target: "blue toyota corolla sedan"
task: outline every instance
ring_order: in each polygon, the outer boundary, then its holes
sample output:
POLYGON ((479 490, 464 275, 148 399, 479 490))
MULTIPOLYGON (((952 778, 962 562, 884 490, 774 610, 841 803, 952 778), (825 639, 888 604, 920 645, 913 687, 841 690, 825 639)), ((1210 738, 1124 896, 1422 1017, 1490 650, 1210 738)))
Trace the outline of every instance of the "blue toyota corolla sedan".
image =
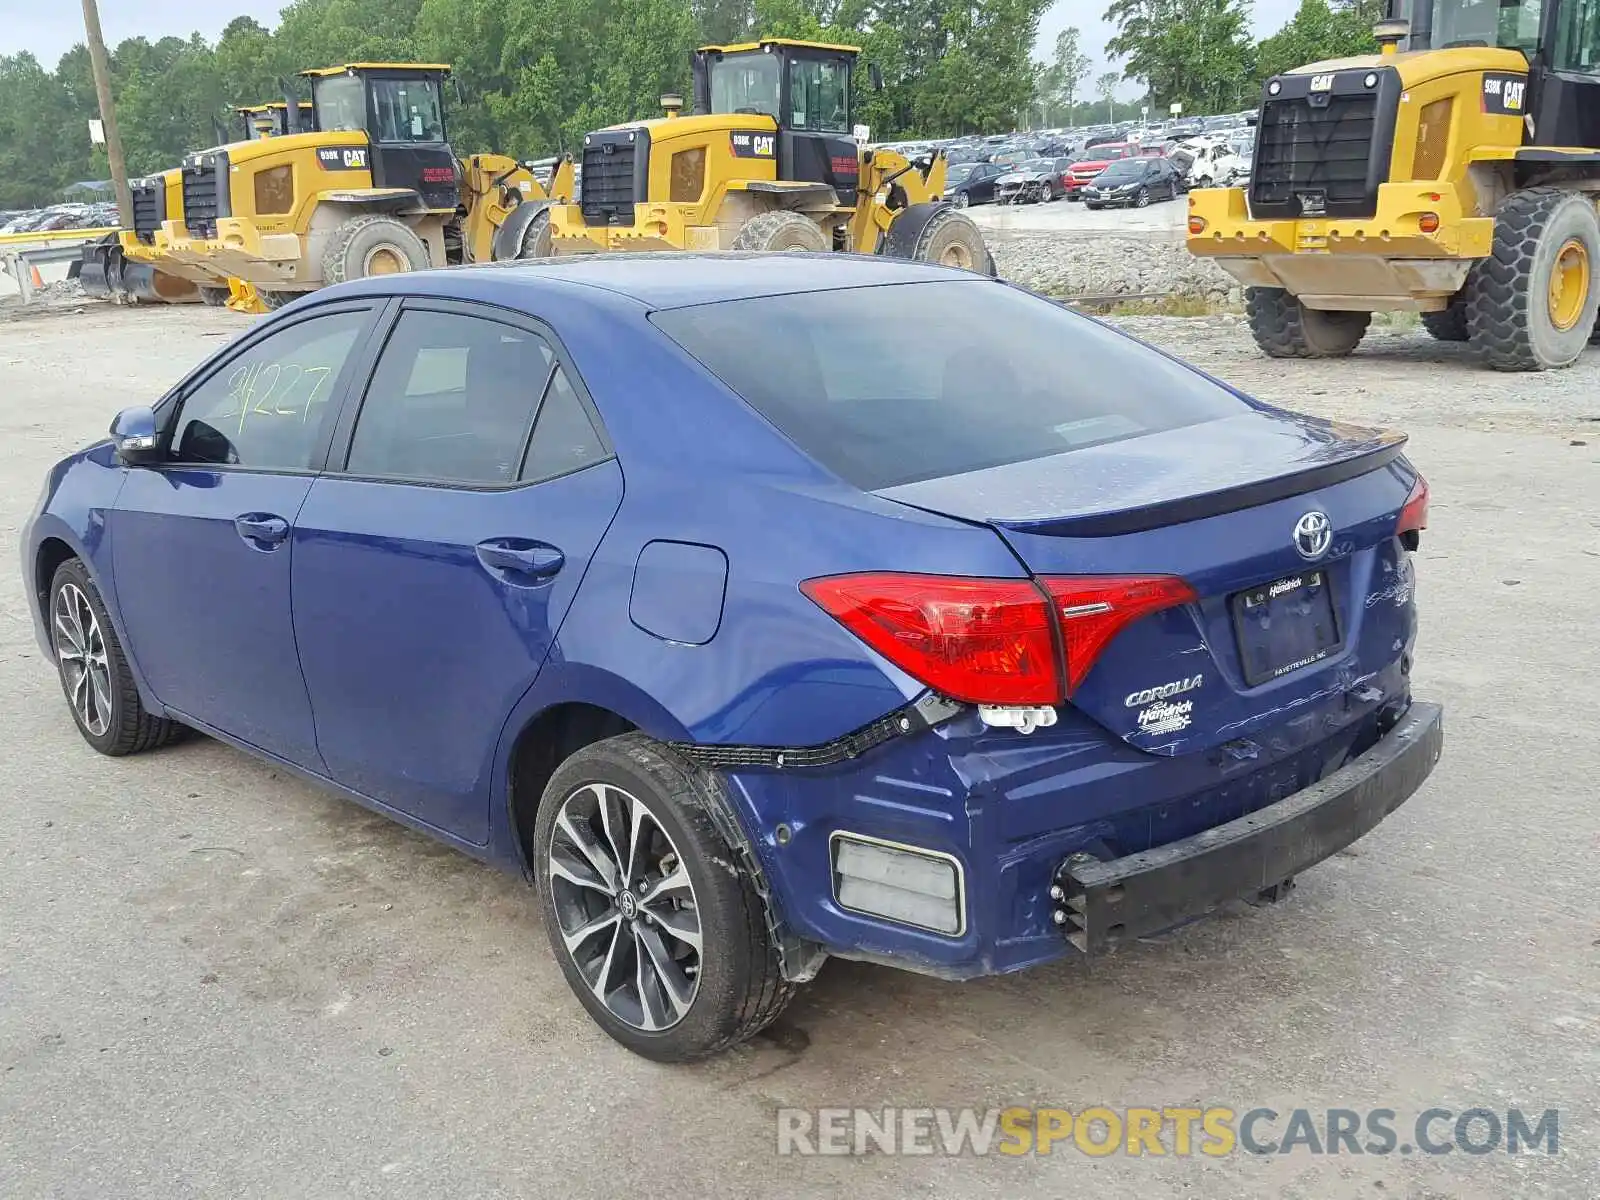
POLYGON ((555 956, 581 1003, 612 1038, 661 1061, 702 1057, 751 1036, 834 954, 960 979, 1103 950, 1238 899, 1275 899, 1304 870, 1371 830, 1426 779, 1442 749, 1441 710, 1409 693, 1416 625, 1411 557, 1426 523, 1428 489, 1396 436, 1271 409, 1118 332, 1002 282, 924 264, 840 256, 661 256, 596 258, 383 277, 320 291, 250 328, 153 404, 117 415, 109 438, 59 462, 25 531, 22 565, 39 632, 81 733, 101 753, 124 756, 199 729, 532 880, 555 956))

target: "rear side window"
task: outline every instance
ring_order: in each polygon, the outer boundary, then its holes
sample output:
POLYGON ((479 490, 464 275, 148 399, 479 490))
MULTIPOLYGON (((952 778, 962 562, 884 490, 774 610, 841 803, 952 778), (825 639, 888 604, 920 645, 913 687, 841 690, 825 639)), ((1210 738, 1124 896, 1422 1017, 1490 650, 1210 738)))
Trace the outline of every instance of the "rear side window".
POLYGON ((1230 416, 1247 409, 1245 402, 1189 369, 1102 325, 1010 287, 975 280, 891 285, 739 300, 657 312, 651 320, 821 465, 863 490, 874 490, 1042 457, 1230 416))
POLYGON ((539 412, 521 477, 525 480, 539 480, 566 474, 607 458, 609 454, 577 393, 572 386, 564 368, 556 366, 539 412))
POLYGON ((404 311, 385 344, 356 421, 345 469, 353 474, 475 484, 503 484, 515 482, 537 406, 556 361, 546 340, 524 329, 473 316, 424 310, 404 311))

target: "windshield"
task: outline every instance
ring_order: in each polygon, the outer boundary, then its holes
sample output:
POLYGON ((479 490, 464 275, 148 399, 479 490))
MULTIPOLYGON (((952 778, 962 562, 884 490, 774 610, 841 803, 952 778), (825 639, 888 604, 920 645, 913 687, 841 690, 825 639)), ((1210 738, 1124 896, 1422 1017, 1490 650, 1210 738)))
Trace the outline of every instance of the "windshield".
POLYGON ((975 168, 974 164, 968 163, 961 163, 949 167, 947 175, 948 183, 961 183, 971 176, 975 168))
POLYGON ((1100 174, 1096 182, 1106 183, 1122 180, 1139 178, 1144 174, 1146 167, 1146 161, 1139 159, 1123 159, 1109 165, 1100 174))
POLYGON ((728 56, 712 63, 710 69, 711 112, 723 114, 738 113, 764 114, 775 119, 779 116, 780 67, 777 58, 771 54, 756 53, 728 56))
POLYGON ((1477 46, 1519 49, 1531 53, 1537 49, 1541 7, 1541 0, 1511 0, 1510 4, 1502 0, 1434 0, 1431 45, 1437 48, 1457 46, 1477 46))
POLYGON ((1097 322, 1010 287, 975 280, 887 285, 754 298, 656 312, 651 320, 786 435, 803 453, 858 488, 873 490, 1048 456, 1233 415, 1246 409, 1243 401, 1176 362, 1097 322))

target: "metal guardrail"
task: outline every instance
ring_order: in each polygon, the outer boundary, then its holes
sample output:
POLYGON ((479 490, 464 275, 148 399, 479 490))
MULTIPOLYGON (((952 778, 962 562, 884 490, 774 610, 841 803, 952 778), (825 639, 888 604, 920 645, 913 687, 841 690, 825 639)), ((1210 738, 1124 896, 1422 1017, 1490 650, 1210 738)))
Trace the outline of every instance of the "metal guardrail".
POLYGON ((34 297, 34 269, 41 265, 74 261, 81 255, 81 241, 69 244, 38 246, 26 249, 8 249, 4 244, 0 244, 0 269, 16 280, 24 304, 30 303, 34 297))
POLYGON ((118 232, 117 227, 99 227, 93 228, 0 234, 0 246, 19 245, 26 245, 34 243, 79 242, 87 241, 118 232))

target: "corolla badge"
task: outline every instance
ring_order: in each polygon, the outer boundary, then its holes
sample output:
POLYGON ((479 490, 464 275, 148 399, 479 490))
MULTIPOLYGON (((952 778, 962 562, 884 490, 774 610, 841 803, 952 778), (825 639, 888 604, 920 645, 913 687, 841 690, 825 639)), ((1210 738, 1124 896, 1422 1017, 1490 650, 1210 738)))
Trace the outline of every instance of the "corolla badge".
POLYGON ((1313 510, 1301 516, 1294 526, 1293 539, 1296 550, 1306 560, 1320 559, 1330 548, 1332 537, 1331 519, 1322 511, 1313 510))

